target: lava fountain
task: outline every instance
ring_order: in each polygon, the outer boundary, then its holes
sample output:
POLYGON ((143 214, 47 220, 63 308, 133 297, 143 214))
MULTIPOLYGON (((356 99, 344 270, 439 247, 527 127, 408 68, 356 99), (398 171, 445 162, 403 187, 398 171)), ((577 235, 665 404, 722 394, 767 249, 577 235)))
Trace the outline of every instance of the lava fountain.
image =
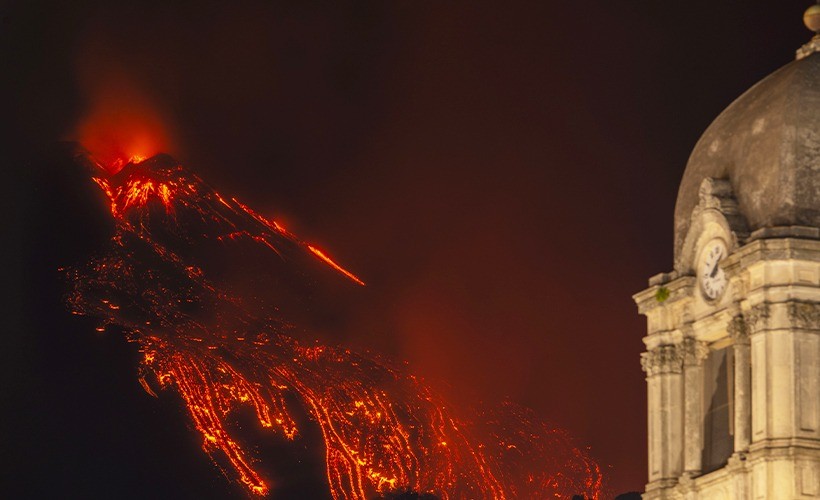
POLYGON ((598 499, 602 493, 602 475, 597 464, 564 433, 540 422, 529 412, 508 403, 464 418, 418 378, 382 357, 311 340, 288 313, 292 304, 277 289, 308 279, 302 269, 325 268, 357 287, 365 282, 318 247, 305 242, 236 199, 222 195, 166 154, 105 169, 86 158, 90 179, 105 193, 115 229, 106 247, 83 264, 66 270, 69 308, 74 313, 100 319, 100 330, 120 331, 140 348, 140 384, 155 398, 163 390, 178 391, 204 450, 228 477, 240 482, 251 496, 276 492, 264 474, 263 464, 235 429, 234 420, 242 407, 253 413, 261 428, 291 441, 300 438, 294 403, 320 428, 324 443, 326 474, 331 495, 338 499, 363 499, 408 490, 444 498, 551 498, 578 495, 598 499), (274 292, 264 297, 232 285, 227 277, 237 265, 252 275, 263 274, 265 288, 274 292))

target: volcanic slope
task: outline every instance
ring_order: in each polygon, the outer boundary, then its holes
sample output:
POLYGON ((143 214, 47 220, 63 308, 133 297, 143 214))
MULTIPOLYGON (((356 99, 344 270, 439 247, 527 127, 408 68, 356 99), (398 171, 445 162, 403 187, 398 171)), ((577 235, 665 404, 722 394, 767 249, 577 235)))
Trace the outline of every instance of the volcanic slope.
POLYGON ((278 223, 259 214, 236 199, 222 195, 166 154, 127 164, 113 175, 81 156, 90 178, 104 193, 115 229, 104 249, 83 264, 66 270, 70 311, 100 319, 100 330, 120 331, 140 348, 140 383, 151 396, 172 389, 179 394, 206 453, 227 476, 241 483, 250 495, 275 494, 274 473, 265 469, 265 457, 259 457, 239 422, 243 411, 252 413, 258 433, 272 433, 278 439, 297 440, 303 432, 303 414, 320 429, 324 447, 327 486, 333 498, 366 498, 406 491, 430 493, 441 498, 506 498, 601 497, 602 476, 596 463, 574 445, 566 434, 538 421, 530 412, 509 404, 468 414, 454 409, 405 368, 375 355, 316 340, 311 334, 311 315, 315 313, 315 283, 334 273, 355 288, 365 282, 314 245, 302 241, 278 223))

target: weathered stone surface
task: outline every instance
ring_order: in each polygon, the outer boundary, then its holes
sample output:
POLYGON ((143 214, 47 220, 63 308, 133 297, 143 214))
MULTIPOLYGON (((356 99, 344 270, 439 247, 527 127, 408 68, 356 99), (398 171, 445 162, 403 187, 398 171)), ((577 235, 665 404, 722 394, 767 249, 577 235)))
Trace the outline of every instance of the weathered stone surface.
POLYGON ((785 66, 757 84, 732 103, 707 129, 692 152, 679 189, 675 213, 675 257, 680 253, 689 227, 691 214, 699 200, 699 190, 704 178, 729 179, 742 213, 752 231, 768 227, 791 226, 820 226, 820 83, 820 53, 814 53, 785 66))
POLYGON ((681 184, 675 218, 675 271, 654 276, 646 289, 633 296, 641 313, 647 316, 646 350, 640 360, 647 377, 648 421, 648 480, 644 500, 742 499, 753 500, 820 498, 820 255, 820 52, 820 35, 800 51, 801 59, 784 67, 745 93, 715 120, 694 149, 681 184), (720 298, 706 297, 697 272, 699 259, 715 240, 724 241, 727 255, 719 262, 730 283, 720 298))

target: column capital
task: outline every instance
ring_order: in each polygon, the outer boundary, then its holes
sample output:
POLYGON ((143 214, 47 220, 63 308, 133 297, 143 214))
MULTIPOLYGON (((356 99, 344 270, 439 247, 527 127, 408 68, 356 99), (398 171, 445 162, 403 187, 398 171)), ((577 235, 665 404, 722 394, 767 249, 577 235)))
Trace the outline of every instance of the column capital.
POLYGON ((705 360, 709 352, 708 344, 705 342, 697 340, 691 337, 685 337, 681 346, 684 366, 698 366, 705 360))
POLYGON ((730 321, 727 327, 727 331, 735 344, 749 344, 749 320, 742 315, 735 315, 730 321))
POLYGON ((659 346, 641 354, 641 362, 642 368, 650 377, 657 374, 676 373, 681 373, 683 362, 683 350, 678 343, 659 346))
POLYGON ((754 306, 743 313, 747 335, 753 334, 766 328, 769 317, 769 304, 765 303, 761 303, 754 306))
POLYGON ((820 328, 820 304, 812 302, 792 301, 788 303, 788 314, 789 320, 794 327, 802 329, 816 330, 820 328))

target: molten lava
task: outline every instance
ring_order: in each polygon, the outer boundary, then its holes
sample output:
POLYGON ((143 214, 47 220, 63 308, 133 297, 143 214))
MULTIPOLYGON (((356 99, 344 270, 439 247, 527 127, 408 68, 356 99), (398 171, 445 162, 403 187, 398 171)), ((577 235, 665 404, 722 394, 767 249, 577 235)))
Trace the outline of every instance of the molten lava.
POLYGON ((364 286, 366 284, 357 277, 339 265, 335 262, 328 256, 322 251, 312 245, 308 245, 307 248, 314 254, 322 260, 341 273, 353 281, 360 285, 364 286))
MULTIPOLYGON (((327 479, 332 497, 364 499, 395 491, 429 492, 441 498, 551 498, 578 495, 600 498, 603 478, 596 463, 574 445, 564 433, 538 422, 529 412, 508 404, 472 415, 469 422, 460 420, 453 409, 419 379, 377 356, 311 341, 293 325, 284 305, 267 309, 259 307, 253 295, 226 284, 220 273, 219 256, 237 256, 240 263, 262 256, 268 263, 252 271, 264 274, 268 268, 291 270, 306 260, 317 263, 360 285, 364 283, 325 254, 234 199, 225 198, 168 156, 160 155, 137 163, 131 162, 113 174, 93 173, 93 180, 105 193, 117 228, 105 250, 84 265, 67 271, 70 287, 67 301, 73 313, 101 318, 101 328, 117 326, 142 352, 140 384, 154 397, 160 389, 175 389, 181 396, 196 431, 202 436, 202 448, 226 474, 242 483, 249 493, 263 496, 272 490, 258 458, 238 434, 234 418, 241 407, 249 407, 261 427, 292 441, 301 434, 291 405, 298 404, 320 428, 324 442, 327 479)), ((281 283, 272 274, 265 282, 273 289, 281 283)))

